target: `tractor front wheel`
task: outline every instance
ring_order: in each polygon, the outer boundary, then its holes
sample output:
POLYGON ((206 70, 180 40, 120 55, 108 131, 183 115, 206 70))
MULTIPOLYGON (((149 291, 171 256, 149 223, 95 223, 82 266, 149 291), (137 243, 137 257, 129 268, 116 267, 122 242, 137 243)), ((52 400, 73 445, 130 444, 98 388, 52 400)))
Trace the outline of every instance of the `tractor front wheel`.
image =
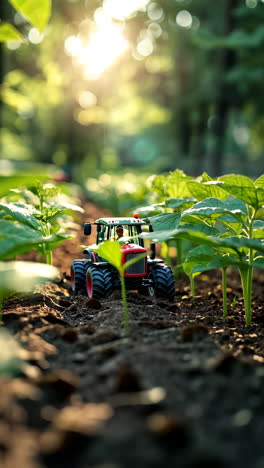
POLYGON ((77 259, 72 262, 71 267, 71 283, 72 291, 75 293, 83 291, 84 293, 85 289, 85 280, 87 267, 89 262, 87 260, 83 259, 77 259))
MULTIPOLYGON (((176 291, 175 290, 175 280, 172 271, 170 267, 164 264, 159 264, 161 265, 156 265, 150 268, 150 271, 148 277, 153 281, 153 285, 146 288, 146 293, 148 296, 166 299, 170 300, 170 301, 174 299, 176 291)), ((141 290, 138 292, 142 292, 141 290)))
POLYGON ((93 298, 100 299, 104 297, 108 297, 114 290, 113 281, 111 271, 105 268, 96 268, 94 265, 88 268, 86 275, 86 291, 89 298, 93 298))

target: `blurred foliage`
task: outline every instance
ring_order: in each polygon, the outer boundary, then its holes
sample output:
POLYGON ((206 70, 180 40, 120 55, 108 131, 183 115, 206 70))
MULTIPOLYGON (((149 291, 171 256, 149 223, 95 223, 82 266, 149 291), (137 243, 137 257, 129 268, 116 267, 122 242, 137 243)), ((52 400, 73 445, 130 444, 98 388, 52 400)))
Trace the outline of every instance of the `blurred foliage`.
MULTIPOLYGON (((57 0, 53 2, 51 19, 46 27, 50 12, 50 0, 36 2, 44 8, 37 19, 37 10, 32 9, 32 0, 28 2, 29 12, 18 13, 14 8, 22 8, 23 2, 18 0, 2 0, 1 25, 11 24, 27 41, 8 40, 0 52, 2 89, 1 156, 6 159, 54 164, 62 168, 76 182, 87 186, 86 180, 107 172, 119 174, 124 167, 148 173, 170 171, 177 167, 194 176, 206 171, 211 175, 234 171, 256 176, 263 171, 263 81, 264 3, 260 0, 223 0, 219 2, 204 0, 160 0, 156 2, 141 0, 130 2, 126 0, 57 0), (126 42, 123 52, 110 59, 116 31, 107 36, 107 27, 87 65, 81 42, 88 39, 92 42, 102 7, 113 15, 113 25, 119 27, 126 42), (90 76, 87 66, 100 68, 100 73, 90 76)), ((123 43, 120 35, 118 44, 123 43)))
POLYGON ((120 172, 117 174, 104 173, 96 178, 91 177, 87 179, 85 187, 86 193, 89 199, 106 208, 116 216, 131 215, 131 212, 137 207, 149 200, 150 183, 148 183, 148 174, 141 174, 137 175, 131 172, 120 172))

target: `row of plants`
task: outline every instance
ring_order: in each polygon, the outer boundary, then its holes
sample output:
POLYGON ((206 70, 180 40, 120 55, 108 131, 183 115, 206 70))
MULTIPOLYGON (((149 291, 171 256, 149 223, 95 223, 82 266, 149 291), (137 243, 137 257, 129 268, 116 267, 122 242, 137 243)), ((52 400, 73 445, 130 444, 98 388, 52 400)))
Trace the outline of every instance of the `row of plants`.
POLYGON ((222 273, 223 313, 226 318, 227 312, 227 271, 234 268, 238 269, 241 277, 245 310, 245 319, 247 327, 251 325, 251 313, 253 272, 255 268, 264 269, 264 174, 253 181, 247 176, 232 174, 213 179, 206 172, 196 179, 186 175, 181 170, 176 170, 167 176, 163 175, 154 177, 151 186, 152 192, 150 196, 156 200, 150 205, 139 208, 138 211, 152 224, 154 232, 141 234, 143 238, 169 246, 174 245, 177 249, 178 264, 190 278, 193 298, 195 294, 194 277, 202 272, 214 269, 221 269, 222 273), (188 246, 184 248, 186 241, 188 246))

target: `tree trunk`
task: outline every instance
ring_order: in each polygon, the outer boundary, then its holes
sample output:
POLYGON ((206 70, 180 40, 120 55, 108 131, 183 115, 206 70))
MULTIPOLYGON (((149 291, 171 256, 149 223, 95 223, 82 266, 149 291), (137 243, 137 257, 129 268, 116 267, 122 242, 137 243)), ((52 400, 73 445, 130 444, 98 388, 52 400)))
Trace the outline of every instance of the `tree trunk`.
MULTIPOLYGON (((226 137, 226 131, 228 124, 229 113, 232 103, 232 95, 233 91, 229 85, 225 82, 226 74, 234 67, 236 60, 236 55, 233 49, 224 48, 219 51, 218 55, 219 71, 218 94, 215 109, 215 124, 213 125, 214 143, 214 147, 209 161, 210 175, 215 176, 221 175, 224 169, 224 161, 226 137)), ((235 19, 233 14, 234 10, 239 4, 239 0, 225 0, 224 17, 224 24, 225 26, 224 33, 227 37, 235 28, 235 19)))

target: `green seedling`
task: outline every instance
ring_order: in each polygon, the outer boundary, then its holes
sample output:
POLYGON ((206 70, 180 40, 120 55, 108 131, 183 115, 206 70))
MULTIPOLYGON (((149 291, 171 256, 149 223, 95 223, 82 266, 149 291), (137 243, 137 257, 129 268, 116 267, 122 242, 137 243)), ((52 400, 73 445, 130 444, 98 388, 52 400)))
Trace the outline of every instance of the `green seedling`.
POLYGON ((0 260, 17 258, 16 256, 29 250, 34 249, 40 252, 40 260, 52 265, 52 250, 65 240, 72 237, 61 228, 61 218, 66 212, 73 211, 82 211, 82 209, 74 205, 67 203, 64 204, 56 202, 54 198, 58 193, 58 188, 44 186, 38 181, 34 194, 28 190, 14 190, 9 192, 8 199, 20 196, 29 199, 31 194, 32 203, 10 202, 4 200, 0 202, 0 222, 1 226, 0 249, 0 260))
MULTIPOLYGON (((125 281, 125 270, 131 265, 145 257, 148 254, 144 253, 139 255, 135 258, 128 261, 124 264, 122 264, 122 258, 121 245, 119 241, 109 241, 111 240, 103 242, 94 248, 92 248, 97 254, 116 268, 120 276, 121 286, 121 290, 123 310, 123 323, 126 334, 129 330, 129 316, 127 304, 126 290, 125 281)), ((122 241, 122 237, 120 240, 122 241)))

